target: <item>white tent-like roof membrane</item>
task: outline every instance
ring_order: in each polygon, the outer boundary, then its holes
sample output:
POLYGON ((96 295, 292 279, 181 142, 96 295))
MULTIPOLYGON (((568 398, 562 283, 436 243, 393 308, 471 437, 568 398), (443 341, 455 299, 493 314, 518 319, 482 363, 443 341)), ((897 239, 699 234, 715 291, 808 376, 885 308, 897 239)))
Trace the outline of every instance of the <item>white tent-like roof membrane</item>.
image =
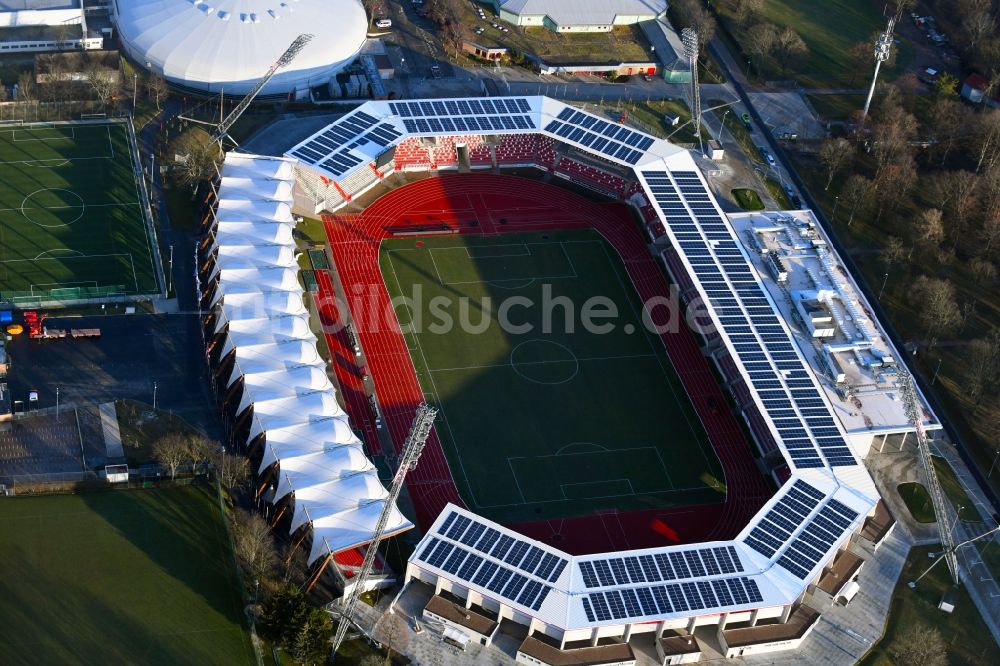
MULTIPOLYGON (((218 311, 215 333, 226 332, 220 353, 224 359, 232 352, 235 362, 227 387, 244 378, 237 413, 253 408, 248 442, 263 435, 264 451, 260 471, 277 466, 277 500, 293 494, 293 530, 309 523, 314 534, 309 562, 328 553, 363 545, 371 540, 376 520, 388 496, 338 400, 309 323, 298 275, 288 204, 263 200, 291 193, 293 170, 289 160, 229 154, 222 169, 215 228, 216 262, 211 278, 220 280, 212 305, 218 311)), ((413 526, 395 507, 386 532, 393 534, 413 526)))
POLYGON ((210 93, 245 95, 300 34, 313 34, 314 38, 291 64, 279 70, 263 90, 263 94, 285 94, 328 83, 331 77, 356 58, 366 39, 367 16, 359 0, 120 0, 111 4, 120 39, 125 49, 133 59, 172 83, 210 93))

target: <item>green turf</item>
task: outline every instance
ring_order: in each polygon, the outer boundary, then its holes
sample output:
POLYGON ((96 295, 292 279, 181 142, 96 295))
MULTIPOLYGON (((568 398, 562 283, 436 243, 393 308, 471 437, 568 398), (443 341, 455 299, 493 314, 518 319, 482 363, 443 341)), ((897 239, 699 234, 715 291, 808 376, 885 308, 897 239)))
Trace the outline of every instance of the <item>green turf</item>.
POLYGON ((942 456, 931 456, 939 483, 946 495, 958 512, 961 520, 971 522, 980 522, 982 518, 949 464, 942 456))
POLYGON ((918 483, 910 482, 901 484, 896 488, 914 519, 918 522, 923 523, 933 523, 936 519, 930 496, 924 486, 918 483))
POLYGON ((765 207, 756 191, 748 188, 736 188, 731 191, 732 196, 740 207, 748 211, 756 211, 763 210, 765 207))
POLYGON ((247 664, 255 662, 248 635, 243 626, 234 562, 215 492, 199 485, 167 489, 11 498, 0 501, 0 639, 4 664, 247 664))
POLYGON ((407 334, 407 342, 424 391, 430 401, 443 409, 436 426, 461 494, 474 510, 501 522, 584 515, 603 509, 635 510, 723 501, 724 487, 720 465, 659 340, 644 329, 638 315, 641 303, 616 252, 595 232, 590 230, 541 234, 393 239, 383 243, 379 264, 391 295, 423 292, 420 307, 396 307, 400 324, 419 323, 419 332, 407 334), (580 321, 584 302, 592 296, 604 296, 618 311, 610 332, 585 331, 580 321), (533 331, 504 332, 494 316, 488 318, 480 333, 465 332, 458 320, 479 324, 486 308, 498 314, 508 298, 528 299, 508 312, 511 324, 533 326, 533 331), (561 298, 574 305, 573 332, 566 330, 564 307, 548 308, 552 316, 544 317, 543 295, 548 290, 553 304, 561 298), (445 331, 438 313, 449 315, 457 324, 445 331))
MULTIPOLYGON (((769 0, 763 4, 762 20, 772 23, 780 28, 791 27, 799 34, 810 51, 805 61, 797 59, 790 61, 783 76, 778 71, 766 73, 768 78, 783 78, 794 79, 803 87, 830 88, 846 87, 861 88, 868 84, 871 69, 858 73, 852 68, 848 52, 858 42, 871 42, 872 34, 886 29, 886 20, 882 14, 883 5, 866 0, 769 0)), ((882 68, 882 79, 890 80, 910 58, 912 47, 904 38, 898 48, 896 68, 882 68)), ((742 37, 744 26, 738 26, 729 4, 723 11, 722 18, 736 34, 742 37)))
POLYGON ((31 295, 71 298, 106 292, 147 295, 158 291, 152 239, 148 235, 134 173, 133 160, 125 127, 119 124, 0 127, 0 296, 31 295))

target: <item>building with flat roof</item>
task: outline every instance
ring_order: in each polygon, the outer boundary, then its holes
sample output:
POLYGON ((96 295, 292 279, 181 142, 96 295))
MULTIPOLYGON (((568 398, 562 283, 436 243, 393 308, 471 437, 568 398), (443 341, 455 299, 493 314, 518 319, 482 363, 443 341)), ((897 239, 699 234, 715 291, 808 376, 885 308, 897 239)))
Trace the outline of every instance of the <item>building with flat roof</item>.
POLYGON ((554 32, 607 32, 619 25, 628 25, 659 18, 665 15, 668 5, 667 0, 490 0, 495 12, 505 21, 520 26, 543 26, 554 32))
POLYGON ((99 32, 89 31, 81 0, 0 0, 0 54, 12 52, 39 52, 84 49, 100 49, 103 45, 103 37, 99 32))

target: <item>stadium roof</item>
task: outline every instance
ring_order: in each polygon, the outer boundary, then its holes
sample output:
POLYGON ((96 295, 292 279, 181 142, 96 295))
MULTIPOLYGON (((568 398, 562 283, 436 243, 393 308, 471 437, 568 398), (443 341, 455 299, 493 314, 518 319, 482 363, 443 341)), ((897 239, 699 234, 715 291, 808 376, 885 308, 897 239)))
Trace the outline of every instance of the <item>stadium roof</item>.
MULTIPOLYGON (((721 341, 728 352, 789 467, 792 476, 733 541, 573 557, 450 504, 438 517, 412 555, 410 564, 454 581, 563 629, 649 621, 793 603, 879 500, 878 490, 846 437, 844 424, 791 333, 791 329, 728 218, 723 213, 688 150, 544 96, 368 102, 290 149, 288 155, 334 183, 344 183, 357 173, 373 171, 374 160, 408 138, 539 133, 635 172, 635 176, 699 295, 721 341)), ((355 195, 379 181, 370 177, 355 195)))
MULTIPOLYGON (((222 356, 232 353, 236 362, 227 386, 244 379, 237 414, 253 408, 249 441, 263 434, 264 448, 261 471, 278 463, 277 499, 294 492, 293 530, 309 522, 314 536, 308 561, 367 543, 372 538, 374 526, 388 496, 338 402, 316 344, 302 300, 289 207, 293 183, 290 161, 229 153, 223 167, 218 189, 218 217, 226 220, 215 224, 211 248, 216 254, 216 264, 209 279, 220 281, 212 305, 220 314, 215 333, 225 333, 221 346, 222 356)), ((412 524, 394 507, 387 530, 390 535, 411 528, 412 524)))
POLYGON ((555 23, 561 26, 581 25, 594 26, 606 26, 613 25, 616 17, 633 16, 653 18, 658 17, 667 11, 667 0, 499 0, 498 4, 504 11, 521 16, 547 16, 555 23))
POLYGON ((294 0, 267 2, 252 0, 127 0, 113 3, 115 19, 123 46, 136 63, 145 63, 170 82, 215 93, 221 91, 233 95, 244 94, 264 75, 299 34, 312 34, 316 37, 305 47, 292 64, 277 73, 264 89, 263 94, 285 93, 313 85, 326 84, 332 75, 357 56, 366 38, 367 17, 359 0, 294 0))

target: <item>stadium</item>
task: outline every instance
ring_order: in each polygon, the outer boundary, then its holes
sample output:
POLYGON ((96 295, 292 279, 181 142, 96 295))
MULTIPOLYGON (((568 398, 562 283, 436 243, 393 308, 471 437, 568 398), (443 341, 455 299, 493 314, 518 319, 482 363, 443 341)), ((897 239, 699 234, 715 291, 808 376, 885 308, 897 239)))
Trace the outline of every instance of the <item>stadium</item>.
POLYGON ((690 151, 546 97, 367 102, 276 158, 230 153, 221 171, 202 253, 201 284, 209 349, 234 435, 258 464, 258 492, 299 543, 308 542, 315 579, 331 566, 346 587, 387 497, 374 462, 392 466, 419 404, 427 400, 442 410, 419 464, 407 477, 414 522, 395 509, 389 531, 396 534, 417 525, 424 534, 409 560, 401 596, 420 590, 428 596, 422 616, 448 627, 454 641, 491 642, 503 622, 523 627, 517 660, 527 663, 635 663, 633 645, 655 650, 662 664, 700 659, 707 630, 725 657, 798 647, 820 617, 804 600, 818 591, 849 602, 864 562, 844 548, 851 539, 865 539, 876 548, 895 524, 862 460, 891 436, 940 427, 811 212, 724 214, 690 151), (487 322, 478 332, 424 326, 436 297, 487 312, 487 298, 541 299, 546 290, 566 304, 604 295, 620 315, 611 333, 546 331, 544 315, 526 307, 517 333, 487 322), (328 251, 310 255, 306 290, 298 284, 292 209, 324 218, 328 251), (341 409, 316 348, 322 335, 347 409, 341 409), (681 303, 688 320, 649 304, 673 298, 681 303), (318 336, 308 326, 310 308, 323 324, 318 336))

